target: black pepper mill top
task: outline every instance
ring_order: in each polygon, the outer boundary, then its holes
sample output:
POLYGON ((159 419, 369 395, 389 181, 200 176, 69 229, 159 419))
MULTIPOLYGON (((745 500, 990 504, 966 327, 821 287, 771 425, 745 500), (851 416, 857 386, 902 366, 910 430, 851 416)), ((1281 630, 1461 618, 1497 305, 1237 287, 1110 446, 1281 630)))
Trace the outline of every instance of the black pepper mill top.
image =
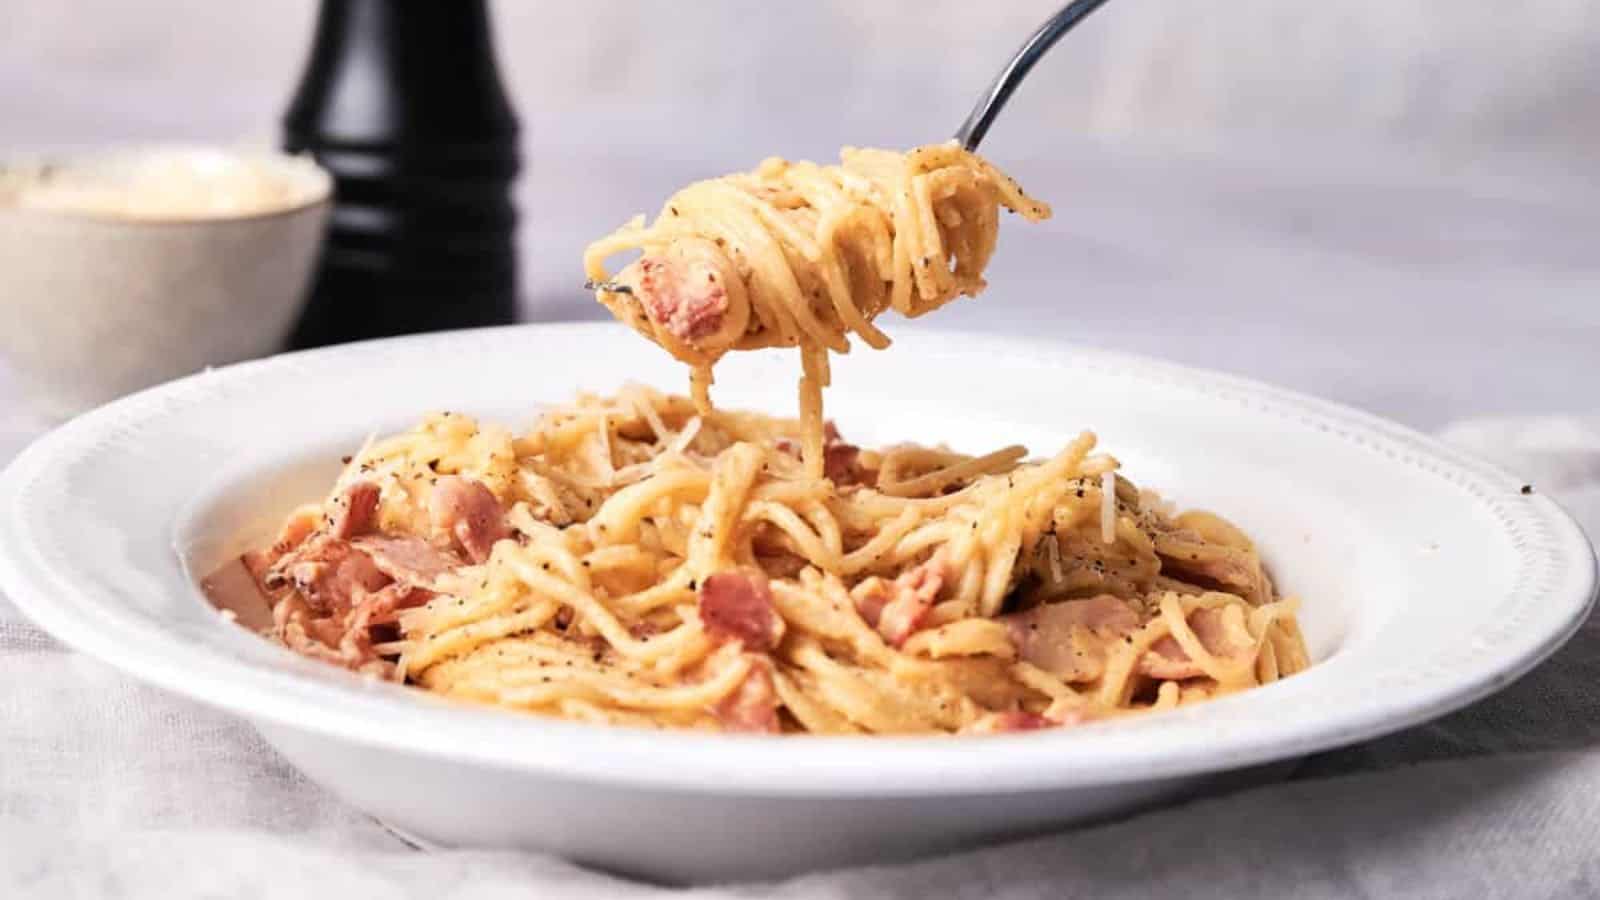
POLYGON ((335 198, 328 236, 312 294, 290 341, 296 348, 430 330, 509 323, 516 313, 515 211, 510 187, 520 167, 515 116, 498 76, 486 0, 322 0, 309 63, 284 121, 286 150, 310 152, 335 178, 335 198))

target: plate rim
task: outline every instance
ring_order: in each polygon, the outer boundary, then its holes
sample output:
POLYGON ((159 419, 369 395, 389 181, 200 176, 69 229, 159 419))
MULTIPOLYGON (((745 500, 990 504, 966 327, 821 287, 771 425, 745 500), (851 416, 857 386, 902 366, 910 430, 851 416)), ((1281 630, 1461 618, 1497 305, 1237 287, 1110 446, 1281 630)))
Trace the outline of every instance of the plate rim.
MULTIPOLYGON (((79 417, 32 442, 0 475, 0 588, 21 611, 61 641, 152 684, 252 720, 259 719, 338 740, 454 762, 567 780, 735 795, 871 796, 962 795, 1086 787, 1201 774, 1299 756, 1387 734, 1453 711, 1502 688, 1544 660, 1580 628, 1596 601, 1597 568, 1593 544, 1555 500, 1538 493, 1517 507, 1548 543, 1536 549, 1554 565, 1550 599, 1559 609, 1541 631, 1452 683, 1427 683, 1292 733, 1277 733, 1272 724, 1235 734, 1197 754, 1143 747, 1126 739, 1135 729, 1094 727, 980 739, 1007 759, 1008 767, 978 765, 960 758, 976 740, 935 737, 766 737, 634 730, 468 707, 389 685, 338 686, 190 645, 126 612, 86 616, 93 590, 47 564, 32 539, 23 489, 48 473, 56 453, 77 446, 134 415, 173 409, 187 397, 198 403, 218 380, 245 381, 277 370, 351 356, 419 353, 427 345, 507 340, 510 335, 605 341, 632 333, 612 322, 526 324, 392 338, 287 354, 210 370, 131 395, 79 417), (638 765, 644 754, 672 764, 638 765), (1091 743, 1122 751, 1095 753, 1091 743)), ((1459 477, 1506 486, 1518 481, 1497 467, 1415 430, 1360 410, 1241 376, 1045 338, 909 327, 897 329, 895 341, 933 351, 1024 353, 1038 360, 1070 358, 1077 364, 1149 380, 1153 375, 1240 401, 1258 413, 1294 416, 1361 444, 1397 446, 1459 477)), ((1270 685, 1193 708, 1201 711, 1259 701, 1280 685, 1270 685)), ((1181 732, 1207 718, 1202 712, 1156 730, 1181 732)))

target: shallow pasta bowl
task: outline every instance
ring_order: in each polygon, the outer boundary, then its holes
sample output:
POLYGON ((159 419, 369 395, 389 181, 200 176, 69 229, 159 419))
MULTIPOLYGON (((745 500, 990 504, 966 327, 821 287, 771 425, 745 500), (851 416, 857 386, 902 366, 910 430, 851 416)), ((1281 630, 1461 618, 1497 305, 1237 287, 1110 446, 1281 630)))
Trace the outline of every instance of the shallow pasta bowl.
MULTIPOLYGON (((1411 431, 1350 409, 1228 376, 1061 344, 905 330, 889 353, 858 352, 838 360, 828 413, 856 443, 940 442, 975 451, 1018 441, 1047 454, 1089 426, 1134 480, 1184 505, 1220 511, 1256 538, 1281 587, 1303 599, 1302 623, 1316 664, 1306 672, 1259 689, 1143 718, 1016 735, 964 738, 781 738, 608 729, 453 703, 301 659, 220 617, 203 601, 195 575, 271 533, 284 512, 325 490, 346 454, 371 433, 403 428, 427 410, 463 411, 515 425, 530 421, 538 405, 640 381, 676 390, 686 378, 675 364, 618 325, 564 325, 461 332, 346 346, 223 368, 137 394, 79 418, 35 443, 0 476, 0 589, 59 639, 154 683, 244 716, 305 773, 407 834, 439 844, 530 847, 627 873, 675 881, 765 876, 850 863, 883 861, 1115 814, 1197 789, 1231 773, 1379 735, 1440 715, 1500 688, 1554 650, 1579 624, 1595 597, 1595 560, 1588 540, 1558 506, 1502 472, 1411 431)), ((740 354, 717 371, 720 404, 779 412, 792 408, 796 363, 789 354, 740 354)))

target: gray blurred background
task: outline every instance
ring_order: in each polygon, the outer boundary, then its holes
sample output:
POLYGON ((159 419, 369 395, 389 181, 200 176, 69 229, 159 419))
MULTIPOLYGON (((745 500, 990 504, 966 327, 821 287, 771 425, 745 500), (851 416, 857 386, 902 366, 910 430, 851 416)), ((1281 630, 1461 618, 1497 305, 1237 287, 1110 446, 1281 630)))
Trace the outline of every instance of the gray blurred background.
MULTIPOLYGON (((1588 404, 1600 330, 1600 9, 1596 0, 1533 0, 1513 5, 1440 0, 1338 2, 1115 0, 1065 40, 1039 68, 992 133, 984 151, 1058 210, 1043 228, 1009 225, 986 297, 936 318, 940 327, 1032 331, 1249 373, 1364 406, 1427 427, 1467 413, 1549 410, 1588 404)), ((752 165, 765 154, 831 159, 841 143, 905 146, 947 137, 1008 54, 1056 4, 1053 0, 816 0, 792 3, 503 0, 495 4, 501 65, 524 125, 526 172, 522 182, 525 315, 534 319, 599 315, 577 286, 583 243, 660 201, 682 181, 752 165)), ((275 141, 277 122, 304 60, 316 4, 309 0, 225 4, 206 0, 0 0, 0 129, 7 152, 132 140, 275 141)))

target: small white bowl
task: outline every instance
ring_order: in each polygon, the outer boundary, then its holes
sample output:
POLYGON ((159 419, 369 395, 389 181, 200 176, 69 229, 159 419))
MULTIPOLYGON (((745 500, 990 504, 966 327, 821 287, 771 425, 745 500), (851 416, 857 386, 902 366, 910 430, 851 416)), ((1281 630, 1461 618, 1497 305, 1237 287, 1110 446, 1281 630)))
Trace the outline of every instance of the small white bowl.
MULTIPOLYGON (((354 344, 231 367, 150 390, 79 418, 35 443, 0 476, 0 589, 56 637, 138 677, 248 718, 295 766, 400 831, 439 845, 529 848, 670 882, 768 877, 823 867, 889 861, 1116 814, 1203 788, 1218 777, 1387 733, 1441 715, 1504 686, 1556 649, 1587 616, 1595 591, 1595 557, 1583 533, 1551 500, 1454 448, 1366 414, 1234 377, 1054 343, 895 329, 895 348, 838 358, 828 411, 851 438, 870 445, 914 438, 973 450, 1019 441, 1042 453, 1092 426, 1134 479, 1181 504, 1222 511, 1258 541, 1282 589, 1303 598, 1301 621, 1316 664, 1291 678, 1204 704, 1113 722, 995 737, 768 737, 608 728, 450 702, 419 690, 375 682, 293 653, 225 620, 206 603, 193 577, 268 535, 291 507, 321 492, 365 436, 406 426, 427 409, 454 409, 517 425, 541 402, 566 402, 577 389, 612 390, 628 379, 680 389, 686 377, 677 362, 617 324, 484 329, 354 344)), ((792 409, 792 353, 733 354, 718 370, 719 403, 774 412, 792 409)))
POLYGON ((215 365, 269 354, 281 346, 301 306, 327 221, 332 180, 309 159, 274 153, 189 147, 153 147, 110 151, 77 158, 0 165, 0 297, 4 297, 5 323, 0 329, 0 350, 31 405, 48 419, 65 418, 129 392, 215 365))

